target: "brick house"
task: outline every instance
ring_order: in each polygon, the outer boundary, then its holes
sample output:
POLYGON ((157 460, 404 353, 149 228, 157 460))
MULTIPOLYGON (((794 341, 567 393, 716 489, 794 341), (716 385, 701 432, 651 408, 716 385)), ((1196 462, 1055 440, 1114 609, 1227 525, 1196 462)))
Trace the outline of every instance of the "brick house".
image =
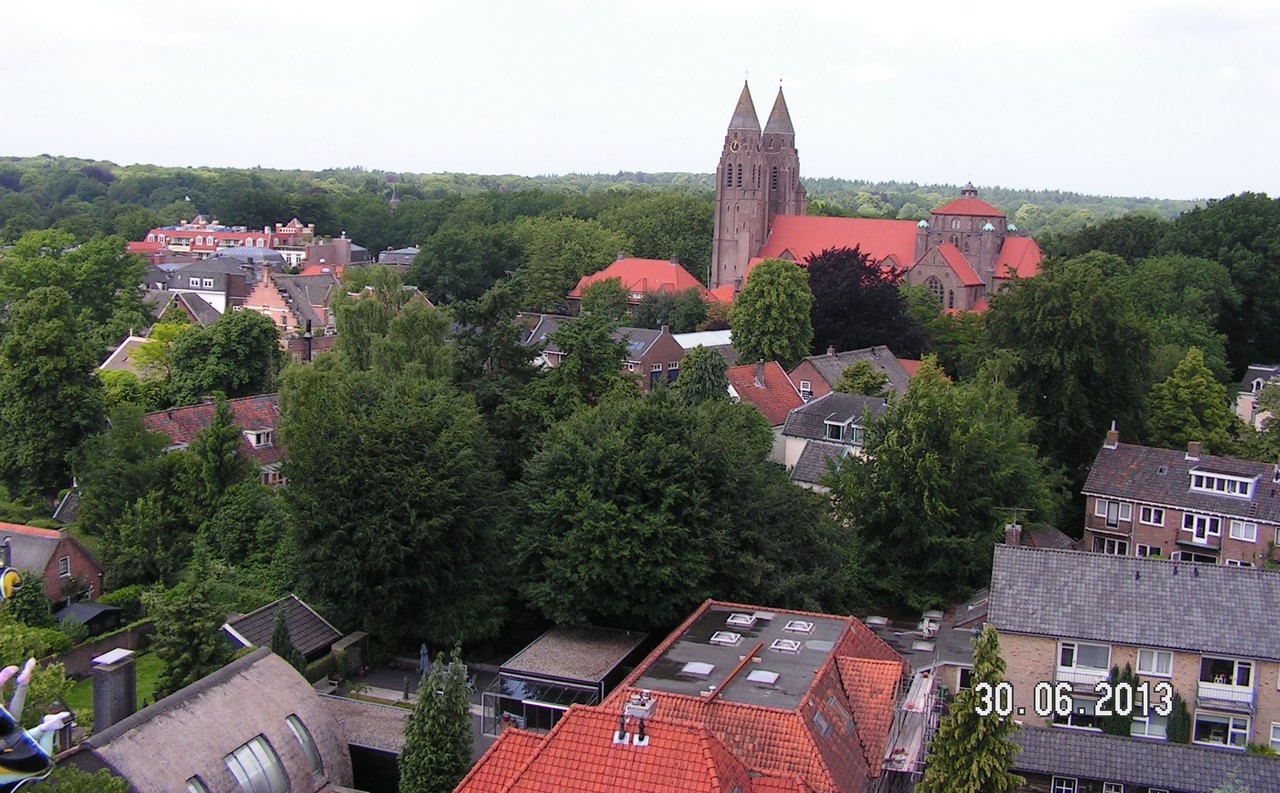
POLYGON ((104 569, 95 557, 65 529, 50 530, 23 525, 0 522, 0 547, 7 543, 9 550, 9 565, 16 569, 41 576, 46 596, 54 602, 70 603, 80 599, 94 600, 101 594, 104 569))
POLYGON ((1237 416, 1256 430, 1262 430, 1265 420, 1271 417, 1270 411, 1258 411, 1257 406, 1257 399, 1263 388, 1280 378, 1280 365, 1270 364, 1250 364, 1239 386, 1234 406, 1237 416))
POLYGON ((897 358, 888 347, 882 345, 862 349, 840 352, 829 346, 825 354, 806 357, 791 370, 789 376, 805 399, 821 397, 834 390, 846 369, 860 361, 866 361, 886 377, 886 392, 901 396, 905 394, 910 379, 918 368, 920 361, 897 358))
POLYGON ((882 398, 846 394, 832 391, 790 411, 781 433, 784 445, 782 462, 791 473, 791 481, 817 492, 827 492, 827 488, 821 484, 831 465, 850 454, 862 455, 867 423, 885 412, 888 403, 882 398))
POLYGON ((1276 542, 1280 537, 1280 466, 1241 459, 1203 454, 1200 442, 1191 442, 1185 452, 1119 443, 1116 430, 1109 431, 1082 490, 1086 498, 1086 522, 1082 548, 1103 553, 1134 556, 1164 556, 1172 559, 1247 567, 1260 566, 1267 558, 1277 559, 1276 542))
MULTIPOLYGON (((234 423, 243 432, 239 452, 243 457, 261 468, 263 484, 273 485, 285 484, 279 472, 287 450, 278 442, 277 431, 279 412, 276 393, 228 400, 234 423)), ((143 421, 148 430, 167 436, 170 440, 168 451, 185 450, 199 433, 211 425, 215 411, 215 402, 211 400, 200 404, 146 413, 143 421)))
POLYGON ((755 364, 731 367, 726 372, 730 395, 734 400, 754 404, 761 412, 772 429, 774 441, 770 459, 781 464, 785 458, 785 443, 782 432, 789 413, 804 404, 800 394, 779 363, 772 361, 768 362, 760 361, 755 364))
POLYGON ((340 283, 333 273, 303 276, 282 275, 263 268, 261 275, 244 302, 244 310, 254 311, 270 318, 276 323, 285 338, 303 333, 309 324, 316 335, 332 335, 334 321, 330 310, 331 302, 340 292, 340 283))
MULTIPOLYGON (((1012 701, 1018 720, 1027 725, 1047 724, 1094 731, 1099 695, 1094 686, 1108 678, 1110 668, 1130 665, 1149 688, 1153 703, 1161 698, 1162 686, 1170 686, 1184 697, 1191 715, 1193 744, 1243 751, 1250 743, 1280 748, 1280 634, 1274 629, 1274 605, 1280 602, 1280 572, 1248 571, 1154 559, 998 545, 995 549, 988 620, 1001 634, 1001 654, 1007 665, 1005 677, 1012 685, 1012 701), (1071 713, 1038 715, 1036 709, 1053 710, 1044 696, 1037 706, 1036 691, 1062 683, 1070 685, 1071 713)), ((1167 738, 1168 717, 1152 711, 1141 716, 1135 711, 1130 735, 1158 741, 1167 738)))
MULTIPOLYGON (((686 351, 673 337, 668 326, 664 325, 658 330, 643 328, 616 328, 612 334, 613 338, 624 343, 626 348, 620 367, 623 373, 636 376, 641 390, 648 392, 657 381, 675 382, 679 374, 680 363, 686 351)), ((523 334, 522 343, 533 346, 541 346, 541 354, 534 362, 548 367, 558 366, 565 354, 547 337, 565 322, 572 322, 573 318, 550 315, 521 315, 527 329, 523 334)))
POLYGON ((617 279, 628 293, 628 304, 635 306, 648 294, 663 293, 675 295, 688 289, 693 289, 706 300, 708 296, 705 286, 682 266, 677 259, 661 260, 629 257, 620 252, 617 259, 601 271, 582 277, 568 295, 569 303, 575 315, 580 306, 583 291, 592 284, 611 279, 617 279))
POLYGON ((880 778, 907 664, 887 645, 852 617, 777 610, 707 601, 646 658, 601 705, 572 705, 551 731, 542 735, 508 728, 456 789, 456 793, 485 793, 518 790, 598 790, 676 793, 807 791, 815 793, 856 793, 880 778))

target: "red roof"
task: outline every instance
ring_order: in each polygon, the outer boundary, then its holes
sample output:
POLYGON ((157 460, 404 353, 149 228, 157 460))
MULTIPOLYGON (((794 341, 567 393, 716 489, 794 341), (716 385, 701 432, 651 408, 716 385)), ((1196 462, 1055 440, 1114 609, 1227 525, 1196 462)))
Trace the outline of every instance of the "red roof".
POLYGON ((933 210, 934 215, 953 215, 995 217, 1005 218, 1004 214, 983 200, 972 197, 961 197, 933 210))
MULTIPOLYGON (((271 443, 257 448, 253 447, 247 438, 242 437, 240 452, 245 458, 261 465, 268 465, 280 461, 285 456, 285 452, 274 432, 278 421, 277 397, 274 393, 228 400, 228 405, 232 411, 234 424, 242 430, 272 430, 271 443)), ((144 423, 147 429, 167 436, 174 443, 190 444, 198 433, 207 428, 211 424, 215 409, 215 402, 210 401, 195 405, 148 413, 144 417, 144 423)))
POLYGON ((956 275, 964 286, 969 287, 980 286, 984 284, 966 258, 953 243, 944 243, 938 246, 938 250, 950 268, 956 275))
POLYGON ((457 790, 482 791, 497 791, 504 790, 542 745, 544 736, 509 728, 499 736, 497 740, 468 773, 458 785, 457 790))
POLYGON ((332 273, 336 277, 341 278, 344 268, 342 265, 332 265, 326 264, 322 265, 317 263, 308 265, 300 271, 299 275, 304 276, 309 276, 324 275, 332 273))
POLYGON ((1035 240, 1029 237, 1006 237, 996 263, 995 278, 1000 279, 1010 278, 1009 273, 1010 267, 1021 278, 1033 277, 1038 274, 1038 266, 1043 257, 1042 253, 1035 240))
POLYGON ((0 535, 7 534, 19 534, 43 539, 56 540, 61 536, 59 531, 34 527, 21 524, 16 524, 4 522, 0 522, 0 535))
POLYGON ((909 377, 914 377, 921 363, 921 360, 903 359, 899 358, 898 361, 907 372, 909 377))
POLYGON ((860 246, 860 250, 879 262, 891 256, 900 267, 907 267, 914 263, 917 225, 914 221, 877 219, 779 215, 775 217, 769 238, 759 254, 763 258, 787 258, 802 263, 825 249, 860 246))
POLYGON ((838 663, 842 682, 854 713, 855 727, 868 765, 874 767, 880 765, 884 757, 898 693, 898 685, 905 672, 904 662, 875 659, 840 657, 838 663))
POLYGON ((708 291, 708 294, 712 300, 728 303, 732 303, 736 295, 735 289, 732 284, 726 284, 708 291))
POLYGON ((726 373, 729 384, 737 394, 740 400, 757 406, 771 426, 780 426, 785 423, 787 416, 791 410, 804 404, 797 389, 778 362, 771 361, 763 364, 763 384, 757 382, 757 364, 742 365, 729 368, 726 373))
POLYGON ((625 258, 613 262, 603 270, 583 277, 569 294, 570 298, 580 299, 582 290, 590 284, 613 278, 619 279, 626 290, 633 293, 667 292, 673 294, 692 288, 698 290, 700 294, 706 294, 705 286, 679 264, 666 260, 625 258))

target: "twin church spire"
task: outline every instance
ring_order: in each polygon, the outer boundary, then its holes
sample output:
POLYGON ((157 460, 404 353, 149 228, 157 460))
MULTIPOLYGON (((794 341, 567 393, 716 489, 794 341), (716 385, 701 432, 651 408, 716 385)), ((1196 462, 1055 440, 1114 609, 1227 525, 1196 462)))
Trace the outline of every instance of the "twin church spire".
POLYGON ((748 86, 745 82, 730 122, 716 175, 716 207, 711 284, 713 288, 727 284, 740 285, 745 276, 751 258, 757 257, 766 240, 775 215, 803 215, 807 210, 807 195, 799 180, 799 162, 794 130, 781 86, 763 131, 748 86))

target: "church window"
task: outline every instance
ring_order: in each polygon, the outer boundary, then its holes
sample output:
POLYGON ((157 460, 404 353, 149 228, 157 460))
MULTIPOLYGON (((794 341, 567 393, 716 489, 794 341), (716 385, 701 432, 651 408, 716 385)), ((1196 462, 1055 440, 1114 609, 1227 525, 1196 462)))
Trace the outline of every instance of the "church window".
POLYGON ((736 187, 742 187, 743 179, 742 164, 738 162, 737 166, 736 177, 736 187))
POLYGON ((961 227, 961 222, 959 218, 953 218, 952 221, 952 226, 951 226, 953 230, 959 230, 961 227))
POLYGON ((959 239, 958 235, 952 235, 950 239, 952 244, 958 246, 959 244, 959 239))
POLYGON ((948 290, 948 308, 955 309, 955 294, 954 290, 948 290))
POLYGON ((771 183, 771 190, 778 190, 778 166, 772 166, 771 183))
POLYGON ((728 164, 725 168, 725 187, 732 187, 732 182, 733 168, 732 164, 728 164))
POLYGON ((935 276, 930 276, 925 282, 930 291, 934 293, 938 297, 940 301, 943 300, 944 288, 940 280, 935 276))

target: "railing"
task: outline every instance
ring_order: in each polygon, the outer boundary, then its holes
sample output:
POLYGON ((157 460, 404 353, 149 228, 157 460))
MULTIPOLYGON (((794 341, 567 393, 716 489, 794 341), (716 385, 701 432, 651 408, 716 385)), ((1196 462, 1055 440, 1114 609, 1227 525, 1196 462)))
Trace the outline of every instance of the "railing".
POLYGON ((1229 684, 1199 681, 1197 694, 1199 701, 1212 701, 1216 703, 1227 704, 1253 711, 1255 696, 1253 686, 1237 686, 1229 684))
POLYGON ((1091 687, 1099 682, 1109 679, 1109 670, 1098 670, 1079 668, 1058 667, 1055 676, 1056 681, 1091 687))

